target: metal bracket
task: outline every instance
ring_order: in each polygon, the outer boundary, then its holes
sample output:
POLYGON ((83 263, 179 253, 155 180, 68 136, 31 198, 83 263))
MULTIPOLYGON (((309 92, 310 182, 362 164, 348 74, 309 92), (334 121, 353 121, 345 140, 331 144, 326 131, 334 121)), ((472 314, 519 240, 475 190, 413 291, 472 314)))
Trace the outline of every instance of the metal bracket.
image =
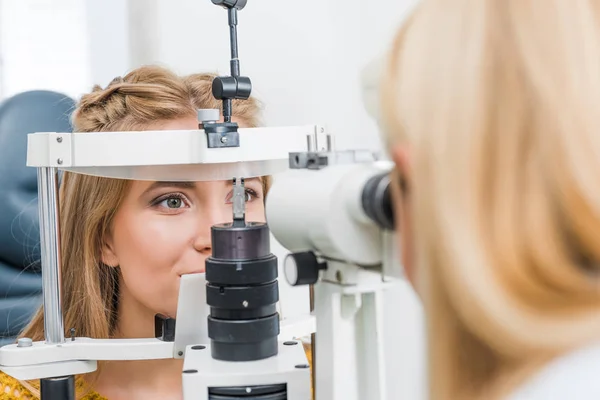
POLYGON ((329 159, 327 153, 309 152, 302 152, 298 153, 290 153, 289 160, 289 165, 290 169, 307 169, 318 170, 327 167, 329 164, 329 159))
POLYGON ((221 148, 240 147, 240 142, 237 123, 204 123, 204 130, 207 137, 208 148, 221 148))
POLYGON ((50 133, 48 136, 49 143, 48 147, 49 155, 49 162, 51 167, 68 167, 72 166, 72 134, 58 133, 50 133))
POLYGON ((307 136, 307 152, 319 152, 334 151, 334 144, 333 135, 328 134, 324 126, 317 125, 313 134, 307 136))
POLYGON ((294 152, 289 154, 289 169, 302 169, 317 170, 322 169, 330 165, 335 165, 352 163, 369 162, 375 161, 373 153, 367 150, 363 151, 347 150, 349 151, 330 152, 326 151, 322 152, 294 152))

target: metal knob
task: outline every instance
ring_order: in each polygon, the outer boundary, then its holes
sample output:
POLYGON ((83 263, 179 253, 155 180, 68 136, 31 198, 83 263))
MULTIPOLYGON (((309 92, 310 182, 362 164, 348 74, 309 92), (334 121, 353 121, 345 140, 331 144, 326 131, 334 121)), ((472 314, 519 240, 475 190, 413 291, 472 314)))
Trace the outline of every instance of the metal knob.
POLYGON ((31 338, 19 338, 17 341, 17 347, 31 347, 33 343, 31 338))
POLYGON ((285 276, 288 283, 293 286, 306 285, 314 284, 319 280, 319 271, 326 268, 326 263, 320 263, 313 252, 305 252, 303 253, 296 253, 290 254, 285 258, 284 267, 285 276))
POLYGON ((197 112, 198 121, 202 123, 207 122, 214 122, 219 121, 221 117, 219 109, 198 109, 197 112))
POLYGON ((212 0, 212 3, 216 5, 221 6, 225 8, 234 8, 238 10, 242 10, 246 5, 247 4, 247 0, 212 0))

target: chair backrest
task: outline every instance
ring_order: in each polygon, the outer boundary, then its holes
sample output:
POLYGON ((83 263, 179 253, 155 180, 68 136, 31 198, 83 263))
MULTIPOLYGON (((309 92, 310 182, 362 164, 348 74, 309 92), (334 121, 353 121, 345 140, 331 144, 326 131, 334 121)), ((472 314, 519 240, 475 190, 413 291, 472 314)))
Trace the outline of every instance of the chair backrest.
POLYGON ((50 91, 31 91, 16 95, 0 103, 0 346, 14 341, 17 334, 29 321, 32 315, 41 303, 41 278, 39 236, 39 221, 37 199, 37 169, 26 166, 27 134, 38 132, 71 132, 70 116, 75 106, 74 100, 62 94, 50 91))

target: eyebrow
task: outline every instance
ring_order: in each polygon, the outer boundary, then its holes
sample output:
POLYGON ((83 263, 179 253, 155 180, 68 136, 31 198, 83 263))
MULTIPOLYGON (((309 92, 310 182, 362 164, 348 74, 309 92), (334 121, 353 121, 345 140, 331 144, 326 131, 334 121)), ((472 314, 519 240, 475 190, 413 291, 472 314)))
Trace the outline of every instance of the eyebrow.
POLYGON ((155 190, 156 189, 168 187, 174 188, 187 189, 194 189, 196 186, 194 182, 182 181, 158 181, 152 183, 144 192, 144 194, 155 190))
MULTIPOLYGON (((196 183, 189 181, 156 181, 151 184, 144 192, 145 194, 160 188, 166 188, 164 187, 192 190, 196 188, 196 183)), ((256 177, 244 179, 244 182, 260 182, 260 178, 256 177)), ((233 185, 233 180, 228 180, 227 183, 230 187, 233 185)))

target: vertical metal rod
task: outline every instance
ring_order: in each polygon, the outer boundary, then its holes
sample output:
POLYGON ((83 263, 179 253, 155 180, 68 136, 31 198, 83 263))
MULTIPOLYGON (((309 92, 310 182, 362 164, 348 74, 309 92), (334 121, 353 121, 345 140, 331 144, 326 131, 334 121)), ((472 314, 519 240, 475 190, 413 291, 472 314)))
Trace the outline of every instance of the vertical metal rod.
POLYGON ((231 61, 231 75, 234 77, 240 77, 240 70, 238 50, 237 23, 238 25, 237 14, 237 9, 233 8, 228 8, 228 19, 230 30, 230 39, 231 61))
POLYGON ((54 167, 40 167, 38 171, 38 193, 41 249, 43 295, 44 324, 46 344, 58 344, 64 342, 64 325, 61 301, 61 269, 60 236, 58 196, 58 170, 54 167))
POLYGON ((227 123, 231 122, 232 112, 232 99, 228 98, 223 100, 223 112, 224 122, 228 122, 227 123))
POLYGON ((327 151, 329 152, 333 152, 335 149, 335 141, 333 135, 329 134, 326 137, 327 147, 327 151))
POLYGON ((40 382, 40 389, 41 399, 46 400, 75 400, 75 376, 69 376, 41 379, 40 382))
POLYGON ((308 152, 312 152, 317 151, 316 148, 316 135, 312 134, 311 135, 307 135, 307 150, 308 152))
POLYGON ((233 207, 233 226, 245 226, 246 224, 245 220, 246 192, 244 185, 244 178, 235 178, 233 184, 232 209, 233 207))

